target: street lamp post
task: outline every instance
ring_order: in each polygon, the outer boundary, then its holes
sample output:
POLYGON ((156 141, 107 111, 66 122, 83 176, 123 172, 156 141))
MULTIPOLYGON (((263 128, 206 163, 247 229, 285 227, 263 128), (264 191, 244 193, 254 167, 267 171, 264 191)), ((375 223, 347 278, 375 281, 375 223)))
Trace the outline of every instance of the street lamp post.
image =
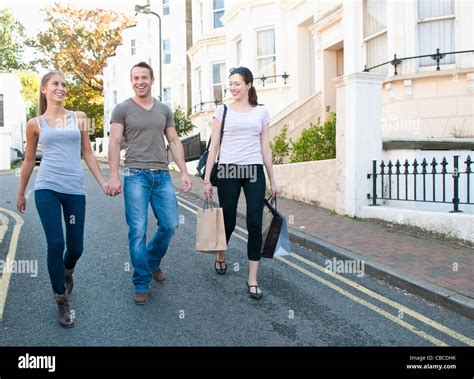
POLYGON ((161 37, 162 39, 161 26, 161 19, 160 15, 150 10, 150 4, 148 4, 143 6, 139 5, 135 5, 135 12, 145 14, 152 14, 156 16, 158 18, 159 22, 159 81, 160 85, 159 90, 160 101, 162 101, 162 44, 161 37))

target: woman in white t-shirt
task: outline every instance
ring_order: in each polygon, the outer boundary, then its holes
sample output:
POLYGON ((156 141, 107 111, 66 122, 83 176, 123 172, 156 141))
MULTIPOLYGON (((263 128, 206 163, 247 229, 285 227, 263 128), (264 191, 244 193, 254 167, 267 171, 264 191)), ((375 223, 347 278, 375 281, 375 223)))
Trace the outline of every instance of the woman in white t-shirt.
MULTIPOLYGON (((236 221, 237 205, 242 187, 246 198, 247 209, 246 216, 248 235, 247 253, 249 261, 249 274, 247 284, 249 296, 258 300, 263 296, 257 282, 257 275, 262 247, 262 223, 266 184, 265 175, 263 169, 264 164, 269 179, 272 196, 276 196, 278 189, 274 179, 268 129, 270 120, 269 114, 266 108, 258 104, 256 91, 253 85, 253 76, 250 70, 244 66, 231 69, 229 79, 229 86, 233 99, 232 104, 228 106, 225 120, 219 160, 217 189, 220 205, 223 209, 227 243, 235 229, 236 221)), ((210 177, 219 145, 221 124, 224 111, 224 104, 216 109, 212 125, 212 134, 204 181, 204 193, 207 197, 211 197, 213 193, 210 177)), ((225 274, 227 267, 225 260, 225 251, 217 253, 214 268, 218 274, 225 274)))

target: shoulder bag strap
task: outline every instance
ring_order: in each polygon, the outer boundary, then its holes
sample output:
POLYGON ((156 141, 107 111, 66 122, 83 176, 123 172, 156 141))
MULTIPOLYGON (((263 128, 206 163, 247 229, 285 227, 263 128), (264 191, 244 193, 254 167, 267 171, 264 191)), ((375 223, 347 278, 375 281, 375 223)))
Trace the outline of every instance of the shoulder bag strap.
POLYGON ((224 107, 223 118, 221 124, 220 142, 219 145, 219 147, 222 141, 224 130, 225 121, 227 112, 227 107, 224 103, 224 107))
POLYGON ((222 120, 221 125, 220 137, 219 146, 219 151, 217 157, 217 161, 219 161, 220 153, 220 149, 222 141, 224 130, 225 121, 227 112, 227 107, 224 103, 224 111, 222 120))
MULTIPOLYGON (((225 122, 225 120, 227 112, 227 107, 224 103, 224 109, 223 116, 221 124, 221 130, 220 137, 219 148, 222 141, 223 134, 225 122)), ((211 139, 210 137, 207 145, 206 150, 210 150, 209 149, 211 143, 211 139)))

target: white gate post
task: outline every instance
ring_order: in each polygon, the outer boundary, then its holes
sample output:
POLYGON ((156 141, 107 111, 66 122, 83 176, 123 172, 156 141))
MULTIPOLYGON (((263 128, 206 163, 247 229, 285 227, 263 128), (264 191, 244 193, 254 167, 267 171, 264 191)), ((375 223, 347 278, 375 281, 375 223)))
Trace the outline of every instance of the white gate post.
POLYGON ((336 113, 337 117, 336 134, 336 167, 337 173, 336 196, 336 212, 352 216, 358 216, 361 206, 367 204, 367 195, 371 190, 371 181, 367 179, 367 174, 372 171, 372 160, 380 160, 382 156, 381 121, 382 105, 382 83, 386 75, 377 73, 365 72, 358 72, 334 79, 336 87, 336 113))

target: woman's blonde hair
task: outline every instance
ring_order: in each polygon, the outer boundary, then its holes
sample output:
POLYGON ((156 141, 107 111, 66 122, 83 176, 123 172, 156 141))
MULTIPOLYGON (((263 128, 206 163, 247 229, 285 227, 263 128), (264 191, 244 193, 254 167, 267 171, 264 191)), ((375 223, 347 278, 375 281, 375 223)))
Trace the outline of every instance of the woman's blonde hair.
POLYGON ((46 74, 42 77, 40 86, 38 112, 38 116, 42 115, 46 112, 47 106, 47 100, 46 96, 42 93, 42 90, 46 85, 53 75, 58 75, 64 78, 64 74, 60 71, 56 70, 52 70, 46 74))

